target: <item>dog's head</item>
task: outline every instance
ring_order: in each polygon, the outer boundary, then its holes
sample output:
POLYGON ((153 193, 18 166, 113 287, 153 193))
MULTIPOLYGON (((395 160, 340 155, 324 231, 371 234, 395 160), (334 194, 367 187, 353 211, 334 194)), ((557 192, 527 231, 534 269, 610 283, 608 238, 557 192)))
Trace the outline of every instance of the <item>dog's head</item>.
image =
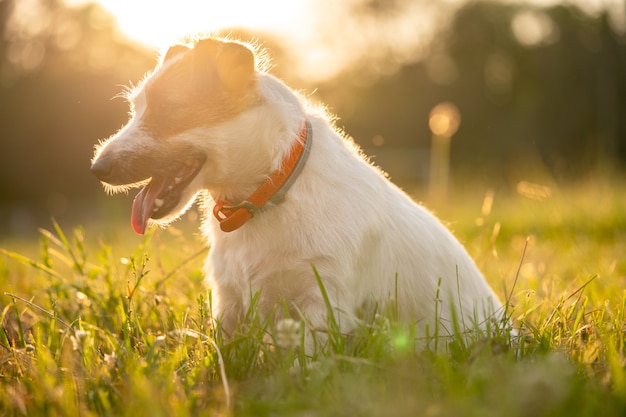
POLYGON ((125 191, 132 187, 143 187, 133 202, 132 225, 136 232, 143 234, 150 219, 166 222, 184 211, 193 201, 198 192, 206 187, 203 179, 210 175, 211 158, 217 156, 203 148, 208 146, 205 132, 236 117, 254 104, 257 99, 255 59, 253 52, 245 45, 235 42, 211 38, 198 40, 193 46, 177 45, 170 48, 152 73, 137 87, 127 94, 131 109, 129 122, 117 133, 97 146, 91 170, 110 192, 125 191))

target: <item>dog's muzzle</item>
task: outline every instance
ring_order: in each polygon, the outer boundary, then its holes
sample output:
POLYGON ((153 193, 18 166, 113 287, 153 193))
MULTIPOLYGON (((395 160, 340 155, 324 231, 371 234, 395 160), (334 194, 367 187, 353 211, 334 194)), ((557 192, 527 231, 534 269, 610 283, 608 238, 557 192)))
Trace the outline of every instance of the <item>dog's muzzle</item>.
POLYGON ((92 164, 90 169, 93 175, 94 175, 101 181, 109 183, 112 179, 113 168, 113 164, 105 158, 97 158, 92 164))

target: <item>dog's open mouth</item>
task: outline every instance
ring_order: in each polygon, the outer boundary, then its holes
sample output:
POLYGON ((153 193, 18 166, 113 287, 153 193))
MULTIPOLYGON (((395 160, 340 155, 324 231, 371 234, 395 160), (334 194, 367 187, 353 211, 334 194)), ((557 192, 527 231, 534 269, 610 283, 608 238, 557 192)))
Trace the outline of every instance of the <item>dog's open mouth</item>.
POLYGON ((170 213, 179 203, 181 199, 183 191, 195 177, 204 163, 204 159, 193 158, 181 165, 176 165, 169 169, 152 177, 150 181, 144 187, 136 196, 133 202, 132 208, 131 223, 133 228, 136 233, 143 235, 147 227, 149 219, 159 219, 164 217, 170 213))

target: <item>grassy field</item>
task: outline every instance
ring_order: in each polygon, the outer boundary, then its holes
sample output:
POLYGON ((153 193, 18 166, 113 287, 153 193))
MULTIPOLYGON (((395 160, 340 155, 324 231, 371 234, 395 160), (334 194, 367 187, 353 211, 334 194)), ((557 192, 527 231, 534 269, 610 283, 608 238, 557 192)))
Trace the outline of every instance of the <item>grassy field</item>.
POLYGON ((27 240, 3 239, 0 257, 0 306, 2 326, 0 333, 0 415, 229 416, 626 416, 626 186, 603 181, 563 188, 550 188, 522 182, 509 192, 482 189, 452 195, 448 203, 433 206, 467 247, 501 298, 509 300, 513 320, 522 335, 511 341, 506 333, 488 338, 478 334, 449 341, 431 341, 428 349, 418 351, 410 328, 380 315, 350 335, 335 334, 307 360, 301 347, 302 330, 295 323, 283 322, 275 327, 249 311, 251 325, 231 342, 224 343, 209 314, 210 294, 203 286, 200 268, 207 251, 187 219, 143 239, 130 235, 128 224, 92 224, 72 229, 53 227, 27 240))

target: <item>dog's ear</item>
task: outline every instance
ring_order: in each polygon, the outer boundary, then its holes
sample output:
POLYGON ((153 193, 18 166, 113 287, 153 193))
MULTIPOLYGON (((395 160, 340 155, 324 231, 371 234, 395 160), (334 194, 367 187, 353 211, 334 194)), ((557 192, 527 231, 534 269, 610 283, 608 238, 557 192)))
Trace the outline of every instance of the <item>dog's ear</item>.
POLYGON ((249 87, 255 78, 255 60, 253 52, 248 48, 241 44, 233 42, 225 42, 216 61, 216 65, 219 76, 224 86, 231 90, 240 91, 249 87))
POLYGON ((194 51, 194 83, 201 87, 210 81, 210 75, 214 70, 222 85, 228 90, 235 91, 241 91, 249 87, 253 82, 255 78, 255 65, 253 52, 241 43, 224 41, 208 38, 200 40, 195 46, 194 51))
POLYGON ((163 57, 162 62, 165 62, 171 59, 176 56, 189 51, 191 49, 190 48, 184 45, 177 44, 170 47, 169 47, 167 51, 163 57))

